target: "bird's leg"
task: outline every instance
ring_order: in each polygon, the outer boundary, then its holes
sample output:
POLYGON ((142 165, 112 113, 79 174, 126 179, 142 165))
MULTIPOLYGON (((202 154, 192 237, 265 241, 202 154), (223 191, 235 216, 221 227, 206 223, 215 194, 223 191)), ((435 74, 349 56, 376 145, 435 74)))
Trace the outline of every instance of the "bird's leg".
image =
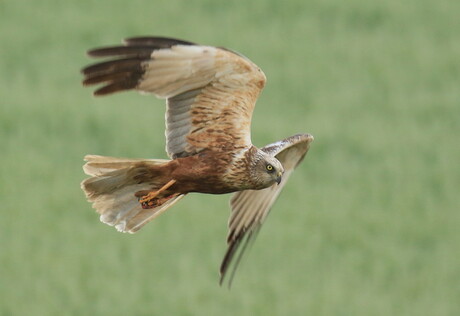
POLYGON ((140 197, 139 201, 144 209, 145 208, 149 208, 154 207, 154 205, 153 200, 159 195, 173 185, 176 181, 177 180, 172 179, 157 191, 151 191, 147 194, 140 197))

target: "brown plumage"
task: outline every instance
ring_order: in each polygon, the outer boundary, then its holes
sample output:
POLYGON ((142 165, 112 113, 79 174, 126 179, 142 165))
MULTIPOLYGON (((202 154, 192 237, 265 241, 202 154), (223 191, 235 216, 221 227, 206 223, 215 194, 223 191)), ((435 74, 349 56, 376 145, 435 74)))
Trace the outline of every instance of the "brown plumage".
POLYGON ((92 177, 82 181, 82 188, 103 222, 116 227, 119 231, 134 233, 190 192, 217 194, 236 192, 231 200, 232 212, 229 223, 228 247, 220 269, 222 283, 235 255, 239 253, 233 265, 232 278, 247 244, 255 236, 290 174, 305 156, 314 137, 308 134, 295 135, 259 149, 252 145, 250 134, 251 118, 256 101, 265 83, 265 75, 258 67, 245 57, 224 48, 197 45, 187 41, 160 37, 138 37, 125 40, 124 45, 91 50, 87 53, 93 57, 106 57, 111 59, 87 67, 82 70, 85 85, 101 85, 93 94, 104 95, 132 89, 166 99, 166 151, 171 160, 147 159, 126 159, 89 155, 85 157, 84 172, 92 177))

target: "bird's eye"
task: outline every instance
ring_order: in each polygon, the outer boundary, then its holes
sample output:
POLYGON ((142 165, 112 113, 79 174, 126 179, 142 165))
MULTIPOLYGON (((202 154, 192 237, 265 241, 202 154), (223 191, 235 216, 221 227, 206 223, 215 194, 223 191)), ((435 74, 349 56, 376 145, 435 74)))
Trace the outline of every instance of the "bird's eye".
POLYGON ((266 167, 266 168, 268 172, 273 172, 274 171, 274 167, 270 164, 269 163, 266 167))

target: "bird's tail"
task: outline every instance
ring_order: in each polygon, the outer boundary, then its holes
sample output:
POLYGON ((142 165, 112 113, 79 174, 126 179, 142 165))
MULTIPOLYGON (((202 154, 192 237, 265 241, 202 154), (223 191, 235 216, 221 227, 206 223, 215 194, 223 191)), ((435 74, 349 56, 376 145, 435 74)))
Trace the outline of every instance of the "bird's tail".
POLYGON ((147 223, 170 207, 182 198, 184 194, 160 194, 154 198, 148 194, 158 193, 167 186, 174 184, 174 180, 164 183, 167 175, 162 174, 165 166, 170 160, 150 160, 117 158, 92 155, 87 155, 85 159, 86 163, 83 168, 86 174, 92 176, 81 183, 82 188, 90 202, 100 215, 100 220, 108 225, 115 226, 119 231, 133 233, 137 231, 147 223))

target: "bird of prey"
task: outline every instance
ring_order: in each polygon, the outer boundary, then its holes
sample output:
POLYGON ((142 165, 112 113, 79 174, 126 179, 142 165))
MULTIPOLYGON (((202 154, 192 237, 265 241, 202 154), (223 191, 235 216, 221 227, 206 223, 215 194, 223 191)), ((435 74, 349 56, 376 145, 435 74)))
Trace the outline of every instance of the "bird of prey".
POLYGON ((84 172, 91 177, 80 183, 88 199, 100 215, 100 220, 122 232, 135 233, 147 223, 168 209, 190 192, 214 194, 235 193, 231 199, 231 214, 228 225, 227 249, 220 268, 220 284, 232 265, 231 281, 247 244, 254 238, 291 173, 304 158, 314 137, 309 134, 298 134, 258 149, 252 144, 250 134, 251 117, 258 97, 267 80, 261 69, 244 56, 224 48, 200 45, 187 41, 162 37, 137 37, 124 40, 123 45, 99 48, 88 51, 88 56, 106 59, 101 62, 87 66, 82 70, 84 85, 100 85, 93 95, 101 96, 127 90, 137 90, 166 100, 166 150, 169 160, 153 159, 129 159, 90 155, 85 156, 84 172))

